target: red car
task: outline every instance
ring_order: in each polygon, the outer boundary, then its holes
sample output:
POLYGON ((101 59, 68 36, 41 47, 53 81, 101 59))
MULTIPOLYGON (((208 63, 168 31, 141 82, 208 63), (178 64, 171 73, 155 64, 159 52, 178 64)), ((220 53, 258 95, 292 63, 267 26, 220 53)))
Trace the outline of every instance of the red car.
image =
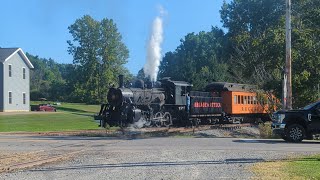
POLYGON ((37 105, 32 105, 31 107, 31 111, 45 111, 52 112, 56 112, 56 108, 52 106, 49 104, 41 104, 37 105))

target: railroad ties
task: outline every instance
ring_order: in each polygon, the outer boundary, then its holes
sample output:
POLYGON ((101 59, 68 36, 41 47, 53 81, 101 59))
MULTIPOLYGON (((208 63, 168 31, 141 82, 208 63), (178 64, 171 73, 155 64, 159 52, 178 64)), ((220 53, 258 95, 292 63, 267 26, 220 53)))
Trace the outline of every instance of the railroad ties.
POLYGON ((243 127, 252 127, 256 125, 249 123, 245 123, 243 124, 219 124, 211 125, 211 129, 217 129, 230 130, 241 129, 243 127))

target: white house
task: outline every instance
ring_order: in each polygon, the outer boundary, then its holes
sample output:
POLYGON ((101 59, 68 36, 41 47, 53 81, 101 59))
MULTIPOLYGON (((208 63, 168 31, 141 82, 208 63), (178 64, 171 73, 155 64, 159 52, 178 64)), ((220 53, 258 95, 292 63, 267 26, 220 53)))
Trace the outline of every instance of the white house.
POLYGON ((30 69, 34 68, 30 61, 24 53, 21 48, 0 48, 0 112, 25 111, 29 111, 30 103, 30 69))

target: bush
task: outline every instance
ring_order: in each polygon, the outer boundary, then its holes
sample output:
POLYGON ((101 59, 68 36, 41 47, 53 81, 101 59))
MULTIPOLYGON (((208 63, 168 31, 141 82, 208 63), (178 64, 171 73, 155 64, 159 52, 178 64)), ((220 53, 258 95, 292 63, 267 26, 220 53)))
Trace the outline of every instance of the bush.
POLYGON ((279 138, 277 137, 274 135, 273 135, 272 131, 271 124, 269 121, 268 123, 260 124, 258 128, 259 128, 260 134, 260 138, 266 139, 275 138, 279 138))

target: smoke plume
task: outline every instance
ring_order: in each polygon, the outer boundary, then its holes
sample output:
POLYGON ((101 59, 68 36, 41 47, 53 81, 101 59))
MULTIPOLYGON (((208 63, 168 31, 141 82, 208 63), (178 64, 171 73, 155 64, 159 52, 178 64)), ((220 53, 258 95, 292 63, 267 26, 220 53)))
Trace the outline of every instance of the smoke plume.
POLYGON ((148 40, 147 45, 147 50, 146 63, 144 66, 144 73, 147 78, 149 76, 151 81, 154 82, 157 80, 157 76, 161 59, 161 46, 163 39, 163 22, 162 18, 165 13, 165 10, 160 6, 159 8, 160 16, 157 16, 154 20, 152 26, 152 31, 148 40))

